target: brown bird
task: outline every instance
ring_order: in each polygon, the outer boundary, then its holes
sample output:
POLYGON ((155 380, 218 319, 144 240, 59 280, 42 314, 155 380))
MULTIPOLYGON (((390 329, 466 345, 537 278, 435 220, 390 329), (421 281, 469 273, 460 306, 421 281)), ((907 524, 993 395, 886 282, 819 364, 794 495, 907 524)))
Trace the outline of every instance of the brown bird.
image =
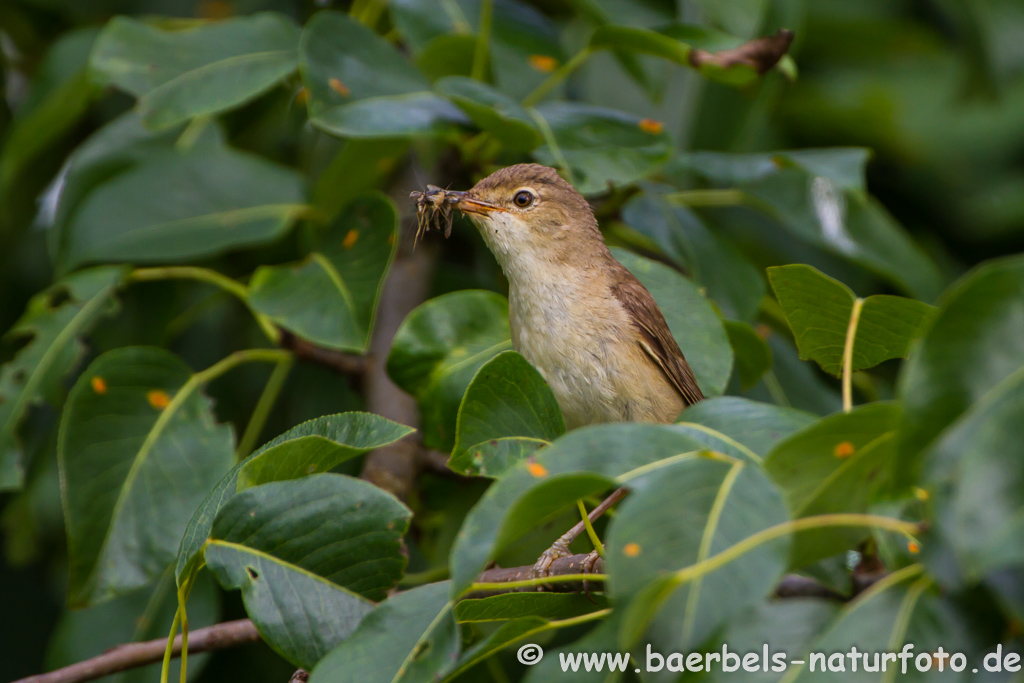
POLYGON ((496 171, 466 192, 445 191, 445 204, 455 206, 471 218, 508 279, 512 346, 535 366, 549 384, 559 404, 569 428, 596 423, 625 421, 672 422, 685 407, 704 398, 692 371, 666 323, 665 318, 647 289, 610 253, 589 203, 551 168, 535 164, 520 164, 496 171))

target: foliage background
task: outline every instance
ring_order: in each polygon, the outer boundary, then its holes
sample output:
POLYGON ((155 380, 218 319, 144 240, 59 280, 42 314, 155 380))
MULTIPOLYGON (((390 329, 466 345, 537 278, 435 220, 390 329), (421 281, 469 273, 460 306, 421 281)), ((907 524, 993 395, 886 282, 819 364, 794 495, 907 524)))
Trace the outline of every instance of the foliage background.
MULTIPOLYGON (((356 253, 337 247, 359 226, 386 226, 396 206, 405 240, 411 223, 407 193, 431 182, 465 188, 492 168, 532 157, 546 163, 569 162, 579 184, 593 196, 609 242, 663 262, 688 276, 725 319, 736 362, 721 338, 689 340, 688 356, 720 391, 824 415, 841 409, 840 382, 796 354, 802 324, 765 267, 808 263, 864 296, 895 293, 934 305, 955 279, 983 261, 1020 251, 1024 231, 1024 8, 1013 0, 797 0, 497 2, 487 61, 477 51, 478 2, 461 3, 465 24, 434 2, 358 0, 352 5, 274 0, 9 0, 0 5, 3 90, 0 120, 0 331, 32 318, 32 297, 85 264, 186 265, 215 270, 250 286, 255 317, 230 294, 191 280, 124 281, 116 268, 100 274, 119 286, 117 313, 98 317, 80 350, 68 343, 25 415, 4 415, 0 477, 4 551, 0 563, 0 678, 7 680, 88 656, 118 642, 165 635, 175 607, 149 598, 151 586, 85 611, 69 612, 67 602, 99 602, 103 590, 78 581, 67 557, 76 532, 65 528, 57 460, 59 422, 77 376, 103 353, 128 346, 161 346, 176 355, 129 359, 165 379, 168 392, 236 350, 268 345, 259 323, 277 322, 316 342, 353 352, 365 350, 381 268, 390 256, 387 227, 356 253), (777 69, 738 88, 652 55, 602 51, 549 93, 542 124, 514 106, 570 58, 600 24, 658 28, 676 21, 716 29, 747 39, 790 27, 799 77, 792 81, 777 69), (265 52, 265 61, 158 92, 163 75, 137 66, 167 58, 159 40, 114 14, 147 19, 167 30, 195 28, 176 19, 220 20, 274 11, 173 52, 171 60, 199 68, 208 48, 265 52), (346 279, 356 302, 328 299, 319 265, 326 257, 346 279), (192 233, 120 239, 158 217, 192 233), (221 211, 260 207, 239 217, 228 241, 216 243, 221 211), (24 481, 11 472, 14 431, 24 449, 24 481), (496 89, 438 78, 475 71, 496 89), (616 116, 560 107, 565 100, 619 110, 616 116), (782 150, 864 147, 801 157, 782 150), (360 64, 338 67, 347 51, 370 56, 360 64), (399 47, 385 52, 359 22, 399 47), (354 17, 314 18, 326 6, 354 17), (268 267, 302 261, 312 272, 268 267), (829 232, 839 215, 849 233, 829 232), (299 303, 314 309, 306 318, 294 313, 299 303), (334 83, 331 64, 347 75, 334 83)), ((895 331, 853 377, 857 403, 898 397, 920 422, 896 425, 911 444, 891 457, 909 470, 873 512, 904 513, 910 485, 928 488, 944 478, 922 479, 912 454, 1002 378, 1023 365, 1021 269, 1005 262, 995 282, 981 283, 944 319, 951 349, 925 345, 914 374, 895 359, 921 330, 895 331), (929 373, 929 363, 962 369, 963 382, 929 373), (926 406, 929 382, 937 383, 941 406, 926 406), (950 394, 966 397, 955 410, 944 403, 950 394)), ((963 581, 944 559, 929 559, 929 570, 967 611, 951 620, 964 629, 977 624, 976 645, 1018 632, 1024 608, 1018 530, 993 544, 1017 550, 987 565, 992 547, 964 545, 978 564, 963 581)), ((462 519, 485 485, 426 470, 411 493, 410 573, 443 567, 462 519)), ((249 449, 309 418, 366 408, 364 386, 311 363, 296 363, 249 449)), ((505 291, 499 271, 467 222, 459 222, 448 242, 430 234, 420 248, 434 264, 427 298, 470 289, 505 291)), ((241 438, 272 369, 242 365, 195 396, 196 421, 210 414, 241 438)), ((947 445, 946 465, 980 442, 973 465, 1019 483, 1024 469, 1013 408, 947 445)), ((213 655, 197 680, 286 680, 293 667, 262 643, 213 655)), ((431 448, 460 450, 450 429, 470 372, 435 394, 420 392, 423 438, 431 448)), ((1023 497, 980 487, 963 492, 951 527, 980 515, 995 527, 1020 512, 1023 497)), ((216 586, 207 572, 193 590, 195 625, 245 615, 239 594, 216 586)), ((696 287, 646 261, 635 261, 666 310, 696 287)), ((4 339, 0 395, 10 407, 20 381, 16 365, 28 338, 15 330, 4 339)), ((503 334, 492 302, 481 302, 481 318, 498 327, 452 340, 470 346, 503 334)), ((388 369, 404 388, 416 388, 418 355, 404 363, 399 348, 388 369)), ((863 539, 844 537, 835 561, 815 567, 815 576, 842 585, 843 548, 863 539)), ((834 373, 840 360, 827 339, 804 355, 834 373)), ((207 445, 229 437, 211 421, 189 437, 207 445)), ((826 618, 813 604, 786 616, 806 627, 826 618)), ((35 305, 72 306, 88 295, 71 290, 35 305)), ((913 561, 899 548, 887 557, 891 569, 913 561)), ((543 543, 516 550, 525 564, 543 543)), ((552 534, 572 519, 568 513, 545 527, 552 534)), ((358 475, 359 458, 334 470, 358 475)), ((839 289, 840 332, 849 313, 839 289)), ((769 473, 786 482, 786 461, 769 473)), ((812 281, 796 293, 829 289, 812 281)), ((489 670, 479 666, 468 674, 486 680, 489 670)), ((812 297, 811 309, 834 310, 812 297)))

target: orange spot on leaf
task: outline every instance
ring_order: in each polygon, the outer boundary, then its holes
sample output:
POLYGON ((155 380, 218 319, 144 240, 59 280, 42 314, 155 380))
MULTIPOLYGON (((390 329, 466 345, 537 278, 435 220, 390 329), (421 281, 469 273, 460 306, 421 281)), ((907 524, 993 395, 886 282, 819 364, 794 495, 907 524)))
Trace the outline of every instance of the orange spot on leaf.
POLYGON ((159 410, 166 408, 170 402, 170 396, 165 392, 161 390, 152 390, 147 393, 147 400, 152 407, 159 410))
POLYGON ((359 235, 358 230, 353 228, 349 230, 343 239, 342 245, 346 250, 350 249, 354 246, 357 241, 359 235))
POLYGON ((529 472, 533 477, 540 478, 545 476, 548 474, 548 470, 542 465, 538 463, 534 462, 529 462, 527 467, 529 472))
POLYGON ((106 393, 108 388, 106 382, 102 377, 98 376, 91 377, 91 386, 95 393, 102 395, 106 393))
POLYGON ((625 545, 623 549, 624 554, 628 557, 635 557, 641 554, 641 545, 632 542, 625 545))
POLYGON ((907 547, 908 551, 912 554, 917 554, 920 552, 920 548, 919 544, 913 541, 909 541, 907 547))
POLYGON ((558 61, 551 56, 539 54, 534 54, 529 56, 529 62, 532 68, 543 73, 548 73, 554 71, 558 65, 558 61))
POLYGON ((757 335, 764 340, 769 339, 773 332, 771 327, 765 324, 761 323, 754 328, 757 335))
POLYGON ((339 79, 335 78, 330 78, 328 82, 330 88, 344 97, 349 97, 351 93, 348 87, 343 84, 339 79))
POLYGON ((638 122, 639 128, 645 132, 656 135, 661 133, 664 128, 664 124, 661 122, 653 119, 645 118, 638 122))
POLYGON ((930 497, 928 492, 924 489, 919 487, 914 487, 914 494, 917 499, 922 502, 926 502, 930 497))
POLYGON ((843 441, 836 445, 834 452, 834 456, 837 458, 847 458, 854 454, 855 448, 851 442, 847 441, 843 441))

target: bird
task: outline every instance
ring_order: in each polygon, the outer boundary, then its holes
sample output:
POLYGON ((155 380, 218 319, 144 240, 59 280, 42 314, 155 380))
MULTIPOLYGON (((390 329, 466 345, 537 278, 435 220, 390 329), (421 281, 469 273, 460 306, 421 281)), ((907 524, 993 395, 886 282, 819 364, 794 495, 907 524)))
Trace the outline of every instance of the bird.
POLYGON ((584 197, 552 168, 537 164, 519 164, 496 170, 465 192, 444 190, 444 202, 457 208, 473 222, 507 278, 512 346, 540 372, 555 396, 568 428, 619 421, 672 423, 684 408, 705 398, 692 371, 651 294, 612 254, 603 237, 591 206, 584 197))

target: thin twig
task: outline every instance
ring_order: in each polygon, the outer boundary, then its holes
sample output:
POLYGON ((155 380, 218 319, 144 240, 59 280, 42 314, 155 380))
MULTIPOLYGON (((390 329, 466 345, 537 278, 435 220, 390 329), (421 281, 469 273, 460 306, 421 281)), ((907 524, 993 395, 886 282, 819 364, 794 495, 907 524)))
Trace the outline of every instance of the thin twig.
POLYGON ((361 375, 366 372, 367 361, 364 356, 353 354, 318 346, 285 330, 281 330, 280 346, 293 352, 297 358, 323 365, 340 374, 349 375, 361 375))

